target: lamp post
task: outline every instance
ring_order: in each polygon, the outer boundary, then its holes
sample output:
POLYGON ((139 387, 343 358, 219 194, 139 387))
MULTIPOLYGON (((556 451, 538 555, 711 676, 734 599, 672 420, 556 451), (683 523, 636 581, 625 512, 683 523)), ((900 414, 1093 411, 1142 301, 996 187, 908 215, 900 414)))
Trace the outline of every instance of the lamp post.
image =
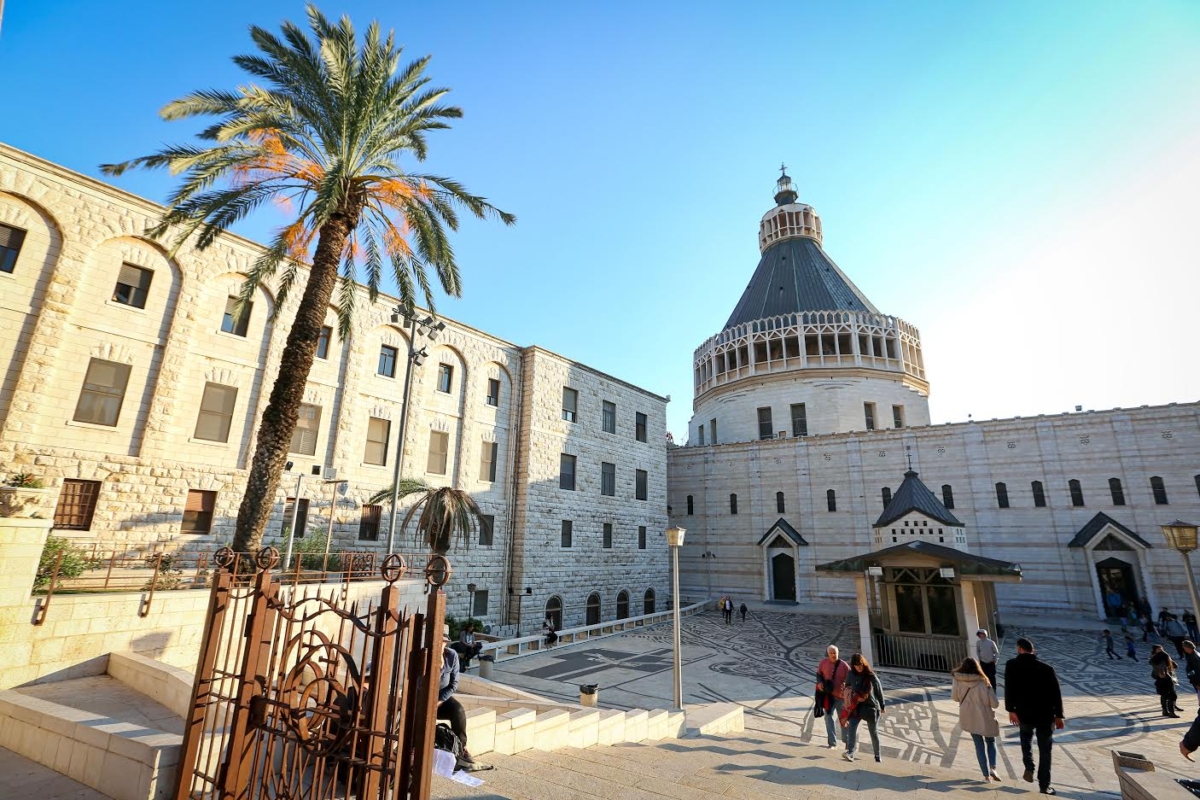
POLYGON ((430 314, 418 321, 414 311, 398 305, 391 316, 392 324, 398 323, 402 320, 408 322, 407 353, 400 420, 398 431, 393 476, 393 487, 387 544, 387 554, 393 553, 397 521, 401 472, 407 419, 411 393, 412 367, 421 365, 427 356, 426 348, 416 349, 416 336, 418 332, 424 333, 431 341, 435 341, 438 335, 445 327, 445 323, 434 319, 430 314))
POLYGON ((673 647, 674 651, 673 666, 673 698, 675 710, 683 710, 682 670, 681 665, 681 647, 678 552, 684 541, 686 529, 676 526, 671 526, 666 532, 668 544, 672 554, 672 595, 673 617, 673 647))
POLYGON ((518 593, 514 591, 513 587, 509 586, 508 591, 510 598, 515 595, 517 600, 518 609, 517 613, 516 636, 520 637, 522 599, 524 595, 532 595, 532 587, 525 587, 523 593, 518 593))
MULTIPOLYGON (((297 476, 296 488, 293 503, 292 515, 290 520, 283 564, 284 569, 290 568, 296 528, 298 521, 303 478, 303 472, 300 472, 297 476)), ((292 461, 286 462, 285 470, 290 471, 294 465, 292 461)))
POLYGON ((1181 554, 1184 562, 1188 588, 1191 600, 1193 613, 1200 613, 1200 601, 1197 597, 1197 589, 1190 561, 1189 554, 1198 548, 1198 525, 1190 524, 1177 519, 1171 523, 1161 526, 1170 546, 1181 554))
POLYGON ((476 583, 468 583, 467 587, 466 587, 470 597, 470 603, 467 616, 469 620, 472 616, 473 618, 475 604, 474 599, 477 588, 476 583))

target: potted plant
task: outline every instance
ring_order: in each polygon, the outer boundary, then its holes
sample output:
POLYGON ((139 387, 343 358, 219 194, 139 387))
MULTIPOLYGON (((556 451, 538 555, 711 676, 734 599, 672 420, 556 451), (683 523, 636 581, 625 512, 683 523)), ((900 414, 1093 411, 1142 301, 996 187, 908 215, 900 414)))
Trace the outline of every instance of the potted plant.
POLYGON ((12 475, 0 489, 0 518, 30 518, 39 519, 52 517, 56 500, 57 490, 53 488, 47 488, 40 478, 30 472, 19 472, 12 475))

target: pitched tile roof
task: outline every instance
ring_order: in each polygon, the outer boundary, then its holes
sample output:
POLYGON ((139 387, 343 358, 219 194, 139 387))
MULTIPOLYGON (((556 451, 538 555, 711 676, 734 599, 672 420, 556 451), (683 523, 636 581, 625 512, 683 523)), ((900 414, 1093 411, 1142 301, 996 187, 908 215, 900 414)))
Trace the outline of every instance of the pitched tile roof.
POLYGON ((984 575, 1021 577, 1021 565, 1001 560, 979 556, 949 547, 925 541, 916 540, 899 544, 877 551, 815 566, 816 571, 856 573, 860 575, 867 568, 886 558, 912 553, 929 556, 955 565, 958 574, 965 576, 979 576, 984 575))
POLYGON ((1084 548, 1103 531, 1107 526, 1111 525, 1137 543, 1146 548, 1152 548, 1151 544, 1129 528, 1100 511, 1090 521, 1081 528, 1069 543, 1067 547, 1078 548, 1084 548))
POLYGON ((758 542, 758 546, 762 546, 767 540, 778 532, 783 534, 794 543, 801 546, 807 546, 808 542, 786 520, 781 517, 765 532, 758 542))
POLYGON ((875 524, 876 528, 885 526, 913 511, 919 512, 930 518, 949 526, 963 527, 963 523, 956 518, 918 477, 918 473, 910 469, 904 473, 904 480, 875 524))

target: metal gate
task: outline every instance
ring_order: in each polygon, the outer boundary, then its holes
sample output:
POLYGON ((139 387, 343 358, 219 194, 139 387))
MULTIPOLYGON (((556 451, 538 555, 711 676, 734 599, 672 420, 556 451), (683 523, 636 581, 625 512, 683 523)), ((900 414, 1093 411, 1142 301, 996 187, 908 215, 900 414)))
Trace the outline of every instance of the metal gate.
POLYGON ((452 572, 445 556, 433 555, 425 569, 428 599, 424 614, 400 609, 397 582, 407 570, 400 556, 387 556, 380 571, 385 584, 377 600, 346 604, 344 584, 280 585, 272 571, 279 557, 274 548, 265 548, 253 557, 254 571, 238 569, 247 560, 224 547, 215 557, 218 566, 179 764, 175 800, 378 800, 429 797, 445 596, 440 590, 452 572))

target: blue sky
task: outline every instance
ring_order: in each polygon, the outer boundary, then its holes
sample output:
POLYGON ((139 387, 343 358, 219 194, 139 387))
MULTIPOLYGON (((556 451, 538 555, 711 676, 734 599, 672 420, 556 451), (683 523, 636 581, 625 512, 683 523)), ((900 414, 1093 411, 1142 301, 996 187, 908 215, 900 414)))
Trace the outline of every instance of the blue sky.
MULTIPOLYGON (((826 250, 879 308, 921 328, 935 422, 1162 403, 1200 398, 1196 236, 1200 171, 1200 3, 818 3, 322 3, 323 11, 393 28, 411 56, 434 54, 429 73, 466 112, 454 130, 434 135, 428 169, 454 176, 520 218, 517 227, 468 222, 454 240, 466 285, 463 299, 441 301, 440 312, 520 344, 538 344, 672 398, 667 421, 678 437, 691 413, 691 351, 722 326, 757 264, 756 223, 769 206, 778 164, 786 160, 801 194, 823 216, 826 250)), ((193 124, 159 122, 157 109, 196 87, 230 87, 242 80, 229 56, 251 50, 246 27, 303 18, 302 2, 118 3, 9 0, 0 33, 0 72, 6 79, 0 140, 84 173, 191 136, 193 124)), ((122 188, 161 201, 171 184, 166 175, 139 173, 115 181, 122 188)), ((237 230, 262 241, 281 219, 266 211, 237 230)))

